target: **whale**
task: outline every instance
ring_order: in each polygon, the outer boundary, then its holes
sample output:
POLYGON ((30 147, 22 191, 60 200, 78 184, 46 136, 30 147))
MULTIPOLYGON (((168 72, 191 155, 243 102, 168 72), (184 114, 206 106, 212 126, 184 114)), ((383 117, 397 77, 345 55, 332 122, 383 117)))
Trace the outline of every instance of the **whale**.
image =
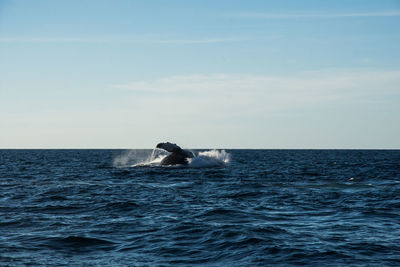
POLYGON ((168 166, 175 165, 184 165, 188 164, 188 158, 193 158, 194 154, 191 152, 183 149, 177 145, 173 143, 167 142, 163 143, 158 143, 156 147, 156 148, 165 150, 166 151, 171 153, 161 160, 160 165, 168 166))

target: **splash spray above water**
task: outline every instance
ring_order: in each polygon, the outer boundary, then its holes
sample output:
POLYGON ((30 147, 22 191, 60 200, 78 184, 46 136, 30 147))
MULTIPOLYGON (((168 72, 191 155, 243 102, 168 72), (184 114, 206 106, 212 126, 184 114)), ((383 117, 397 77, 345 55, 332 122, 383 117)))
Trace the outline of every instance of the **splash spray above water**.
MULTIPOLYGON (((168 156, 168 152, 162 149, 155 148, 151 152, 149 156, 149 150, 130 150, 125 152, 121 155, 115 158, 113 164, 114 167, 123 167, 162 166, 161 163, 164 158, 168 156)), ((230 162, 231 158, 230 154, 224 150, 207 150, 209 151, 193 152, 194 156, 193 158, 188 158, 188 164, 184 166, 197 168, 206 167, 213 167, 224 166, 230 162)))
POLYGON ((231 157, 229 153, 224 150, 208 150, 210 151, 206 151, 200 152, 192 158, 188 159, 189 163, 189 166, 194 167, 208 167, 219 166, 223 166, 230 162, 231 157))

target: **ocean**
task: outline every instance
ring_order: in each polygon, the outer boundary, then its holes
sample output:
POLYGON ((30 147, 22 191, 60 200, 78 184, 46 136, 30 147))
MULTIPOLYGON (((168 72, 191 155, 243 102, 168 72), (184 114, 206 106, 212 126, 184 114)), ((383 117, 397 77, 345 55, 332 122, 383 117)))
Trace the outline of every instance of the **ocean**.
POLYGON ((400 266, 400 150, 229 150, 193 150, 197 156, 187 165, 168 167, 158 165, 164 152, 149 150, 0 150, 0 266, 267 266, 271 265, 288 266, 298 265, 315 266, 400 266))

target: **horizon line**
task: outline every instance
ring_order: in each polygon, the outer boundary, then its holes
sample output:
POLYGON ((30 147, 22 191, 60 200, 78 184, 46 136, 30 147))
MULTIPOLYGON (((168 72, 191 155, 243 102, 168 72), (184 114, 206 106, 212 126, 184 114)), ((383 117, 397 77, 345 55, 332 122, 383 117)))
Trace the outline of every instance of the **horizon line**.
MULTIPOLYGON (((207 149, 210 150, 400 150, 400 148, 210 148, 204 147, 202 148, 186 148, 184 149, 195 150, 207 149)), ((0 148, 0 150, 152 150, 156 148, 154 148, 0 148)))

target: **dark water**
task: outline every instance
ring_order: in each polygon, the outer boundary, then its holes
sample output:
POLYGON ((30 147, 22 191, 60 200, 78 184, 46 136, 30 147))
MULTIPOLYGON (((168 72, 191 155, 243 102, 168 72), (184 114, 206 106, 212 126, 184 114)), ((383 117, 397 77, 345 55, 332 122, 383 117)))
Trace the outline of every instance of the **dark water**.
MULTIPOLYGON (((157 265, 170 266, 262 266, 275 264, 316 266, 339 265, 400 266, 400 151, 290 150, 230 150, 231 162, 225 166, 196 168, 147 166, 137 167, 114 167, 114 159, 126 152, 115 150, 0 150, 0 266, 44 265, 65 266, 128 266, 157 265)), ((130 157, 151 153, 151 150, 130 154, 130 157)))

